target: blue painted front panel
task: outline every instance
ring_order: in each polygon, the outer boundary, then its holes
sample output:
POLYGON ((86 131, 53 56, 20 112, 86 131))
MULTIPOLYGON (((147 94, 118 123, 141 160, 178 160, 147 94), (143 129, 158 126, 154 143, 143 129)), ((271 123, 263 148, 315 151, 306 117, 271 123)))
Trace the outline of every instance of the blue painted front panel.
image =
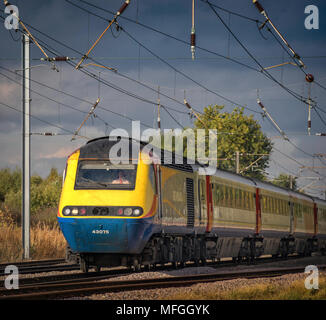
POLYGON ((141 252, 153 233, 153 229, 152 218, 142 219, 108 219, 89 218, 85 219, 73 218, 60 218, 59 216, 58 220, 60 227, 71 249, 75 252, 91 252, 136 254, 141 252), (104 231, 102 234, 100 230, 104 231))

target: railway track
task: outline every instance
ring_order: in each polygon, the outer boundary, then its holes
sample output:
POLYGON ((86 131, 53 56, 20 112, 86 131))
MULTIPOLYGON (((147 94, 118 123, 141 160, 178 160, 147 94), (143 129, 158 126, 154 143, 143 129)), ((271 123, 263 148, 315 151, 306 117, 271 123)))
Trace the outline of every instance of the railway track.
MULTIPOLYGON (((142 290, 169 287, 174 287, 189 286, 198 283, 203 283, 236 279, 240 278, 244 278, 248 279, 252 278, 271 277, 279 276, 292 273, 300 273, 304 272, 304 267, 286 267, 288 268, 265 269, 245 271, 229 272, 221 272, 210 274, 171 277, 167 277, 156 279, 129 280, 117 281, 111 280, 99 281, 108 277, 107 275, 93 276, 92 279, 88 278, 80 279, 74 279, 49 283, 26 285, 17 290, 1 291, 0 300, 35 299, 50 299, 92 294, 104 292, 117 292, 135 290, 142 290)), ((326 265, 319 265, 318 269, 325 269, 326 265)))
POLYGON ((19 274, 27 274, 47 272, 58 271, 65 271, 78 270, 80 265, 72 264, 66 264, 65 259, 50 259, 48 260, 38 260, 23 262, 16 262, 18 263, 12 262, 4 263, 0 264, 0 277, 5 275, 5 268, 9 265, 13 265, 17 267, 19 271, 19 274))
MULTIPOLYGON (((0 264, 0 277, 7 275, 4 273, 6 266, 11 265, 15 265, 19 270, 19 274, 30 274, 52 272, 59 272, 79 270, 80 266, 76 264, 67 264, 64 259, 51 259, 47 260, 36 260, 24 262, 12 262, 4 263, 0 264)), ((237 265, 237 263, 231 260, 228 261, 210 262, 204 265, 211 266, 218 268, 221 267, 237 265)), ((251 261, 250 264, 261 264, 271 262, 282 261, 282 258, 277 258, 263 257, 257 259, 252 263, 251 261)), ((167 268, 171 268, 171 266, 167 266, 163 265, 165 266, 156 267, 155 270, 163 270, 167 268)), ((55 276, 49 276, 54 278, 52 279, 69 276, 74 277, 74 275, 57 275, 55 276)), ((185 267, 199 266, 200 265, 191 262, 187 263, 185 267)), ((289 260, 299 258, 295 255, 287 258, 289 260)), ((26 280, 27 281, 31 280, 33 282, 33 278, 26 280)), ((35 279, 41 279, 39 276, 35 279)), ((240 263, 248 263, 244 261, 240 263)), ((124 272, 130 272, 125 270, 124 272)), ((76 276, 81 274, 75 274, 76 276)), ((121 271, 117 272, 120 274, 121 271)), ((25 279, 21 280, 25 281, 25 279)), ((44 278, 47 279, 47 277, 44 278)))

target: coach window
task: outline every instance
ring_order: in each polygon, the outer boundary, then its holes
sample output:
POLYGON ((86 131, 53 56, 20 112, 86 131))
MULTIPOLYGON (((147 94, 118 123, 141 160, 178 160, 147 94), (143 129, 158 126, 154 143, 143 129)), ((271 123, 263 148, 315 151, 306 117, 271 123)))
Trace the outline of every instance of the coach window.
POLYGON ((251 210, 255 209, 254 208, 254 193, 249 193, 250 207, 251 210))
POLYGON ((227 206, 232 207, 232 203, 233 199, 232 194, 232 188, 230 187, 228 187, 228 192, 229 196, 228 194, 229 204, 228 202, 229 205, 227 206))
POLYGON ((269 211, 270 213, 274 213, 273 210, 272 198, 271 197, 267 197, 269 198, 269 211))
POLYGON ((245 207, 245 193, 242 189, 241 191, 241 208, 244 209, 245 207))
POLYGON ((221 205, 224 206, 225 206, 225 187, 223 184, 221 187, 221 205))
POLYGON ((272 197, 271 199, 272 201, 272 211, 275 215, 276 212, 275 203, 275 198, 272 197))
POLYGON ((236 208, 236 200, 235 193, 235 189, 233 186, 231 189, 232 193, 231 191, 232 197, 232 201, 231 206, 232 208, 236 208))
POLYGON ((245 197, 245 201, 246 209, 250 209, 250 193, 247 191, 246 190, 245 197))

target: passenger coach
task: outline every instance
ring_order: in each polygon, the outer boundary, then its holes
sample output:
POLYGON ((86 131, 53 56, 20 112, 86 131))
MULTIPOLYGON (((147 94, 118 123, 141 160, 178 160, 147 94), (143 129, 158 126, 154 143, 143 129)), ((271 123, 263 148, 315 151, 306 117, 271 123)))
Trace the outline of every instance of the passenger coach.
POLYGON ((211 260, 215 261, 224 257, 231 257, 235 260, 253 259, 263 254, 286 256, 293 253, 308 255, 315 251, 324 252, 326 247, 326 201, 274 186, 274 185, 220 170, 213 175, 200 175, 199 170, 204 168, 197 164, 192 165, 170 153, 172 163, 164 164, 164 152, 158 151, 153 147, 149 149, 145 143, 130 139, 113 137, 105 137, 92 140, 69 156, 67 162, 58 213, 58 220, 62 231, 68 243, 67 259, 79 259, 83 271, 87 271, 91 265, 99 270, 101 266, 127 266, 138 270, 143 265, 148 267, 158 264, 171 263, 182 266, 186 261, 205 262, 211 260))

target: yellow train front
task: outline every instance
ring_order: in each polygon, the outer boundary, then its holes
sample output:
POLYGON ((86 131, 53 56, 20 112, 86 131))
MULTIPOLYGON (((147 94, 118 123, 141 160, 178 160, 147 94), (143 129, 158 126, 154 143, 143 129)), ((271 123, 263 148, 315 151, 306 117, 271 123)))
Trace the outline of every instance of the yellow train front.
POLYGON ((110 154, 113 145, 118 142, 107 139, 95 139, 79 149, 69 156, 65 170, 63 187, 58 212, 58 221, 61 229, 69 245, 69 254, 77 254, 83 270, 87 271, 89 266, 116 266, 120 265, 139 266, 137 259, 138 255, 142 252, 147 242, 155 231, 156 225, 154 221, 157 208, 157 196, 155 190, 154 166, 141 159, 139 152, 131 150, 137 145, 126 140, 122 142, 130 153, 129 159, 111 159, 110 154))

